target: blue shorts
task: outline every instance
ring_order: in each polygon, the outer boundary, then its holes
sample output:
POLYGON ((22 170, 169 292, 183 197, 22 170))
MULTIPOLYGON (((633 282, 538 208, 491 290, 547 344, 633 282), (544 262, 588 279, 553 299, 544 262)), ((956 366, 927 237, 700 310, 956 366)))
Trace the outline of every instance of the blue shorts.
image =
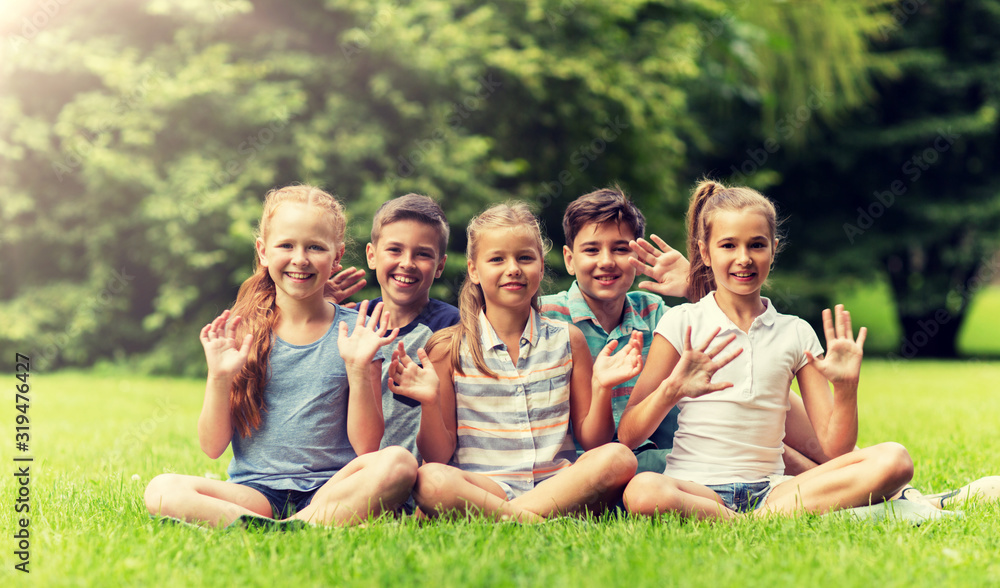
POLYGON ((714 491, 722 500, 729 509, 739 513, 752 511, 763 506, 768 496, 776 485, 770 480, 749 483, 739 482, 705 486, 714 491))
POLYGON ((276 490, 255 482, 246 482, 239 484, 258 491, 266 498, 271 506, 273 519, 279 520, 287 518, 302 510, 308 506, 319 488, 307 491, 289 490, 276 490))

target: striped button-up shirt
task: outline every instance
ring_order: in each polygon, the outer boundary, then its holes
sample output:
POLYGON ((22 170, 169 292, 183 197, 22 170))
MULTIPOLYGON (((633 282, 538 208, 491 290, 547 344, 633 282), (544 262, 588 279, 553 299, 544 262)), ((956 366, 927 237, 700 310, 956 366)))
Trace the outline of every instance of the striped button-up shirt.
POLYGON ((577 457, 570 430, 570 381, 573 365, 569 328, 566 324, 542 317, 533 309, 520 339, 517 366, 512 362, 507 348, 482 312, 479 319, 485 363, 498 377, 485 376, 476 368, 467 345, 462 346, 460 361, 465 375, 455 372, 453 376, 457 411, 457 448, 451 464, 465 471, 483 474, 500 484, 511 498, 521 494, 570 465, 577 457))

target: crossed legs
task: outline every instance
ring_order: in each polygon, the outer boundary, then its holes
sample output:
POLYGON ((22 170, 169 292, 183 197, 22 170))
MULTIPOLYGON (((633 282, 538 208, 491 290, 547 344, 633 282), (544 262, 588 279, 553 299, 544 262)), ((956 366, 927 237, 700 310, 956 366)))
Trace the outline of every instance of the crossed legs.
MULTIPOLYGON (((324 525, 348 525, 360 523, 369 517, 393 509, 406 500, 416 478, 417 466, 415 458, 402 447, 391 447, 357 457, 318 489, 309 506, 295 514, 293 518, 324 525)), ((244 514, 272 517, 271 505, 263 494, 254 489, 237 484, 178 474, 163 474, 154 478, 146 488, 145 502, 150 514, 169 516, 192 522, 205 522, 214 526, 225 526, 244 514)))
POLYGON ((451 512, 476 512, 499 519, 513 520, 521 522, 536 522, 548 517, 578 513, 585 510, 600 511, 617 501, 625 486, 635 473, 637 465, 635 457, 629 449, 619 443, 610 443, 587 452, 572 465, 525 493, 510 500, 501 486, 485 475, 467 472, 445 464, 427 463, 419 469, 414 495, 422 511, 432 517, 451 512))
MULTIPOLYGON (((912 462, 904 447, 894 443, 886 443, 849 453, 831 460, 776 486, 756 513, 827 512, 841 508, 849 508, 884 501, 900 490, 912 478, 912 462)), ((670 511, 677 512, 687 517, 729 519, 741 516, 726 507, 714 491, 697 483, 674 479, 662 474, 647 472, 635 477, 625 489, 624 499, 628 512, 649 516, 670 511)))

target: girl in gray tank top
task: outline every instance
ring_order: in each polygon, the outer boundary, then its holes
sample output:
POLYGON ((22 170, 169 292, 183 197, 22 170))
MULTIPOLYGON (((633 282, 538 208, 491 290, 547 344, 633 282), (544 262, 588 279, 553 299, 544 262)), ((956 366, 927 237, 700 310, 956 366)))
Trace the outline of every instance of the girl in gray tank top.
POLYGON ((346 222, 340 203, 326 192, 310 186, 290 186, 267 193, 257 235, 255 273, 241 286, 234 308, 223 313, 200 331, 208 365, 208 380, 197 432, 202 450, 215 460, 232 444, 233 450, 228 482, 175 474, 157 475, 145 490, 145 501, 150 514, 213 525, 227 525, 238 519, 243 524, 289 518, 316 524, 350 525, 396 508, 408 498, 416 478, 417 462, 410 452, 397 446, 378 450, 385 428, 380 406, 378 361, 383 359, 382 349, 396 338, 398 329, 388 333, 381 303, 366 318, 367 300, 355 311, 325 302, 329 280, 340 267, 346 222))

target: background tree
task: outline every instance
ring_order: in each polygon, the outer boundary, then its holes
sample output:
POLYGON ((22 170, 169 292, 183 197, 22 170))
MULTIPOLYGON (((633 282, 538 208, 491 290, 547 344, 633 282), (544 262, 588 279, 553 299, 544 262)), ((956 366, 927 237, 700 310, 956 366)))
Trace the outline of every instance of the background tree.
MULTIPOLYGON (((32 347, 44 367, 90 364, 96 360, 145 354, 144 370, 194 373, 203 369, 193 329, 230 304, 251 263, 251 231, 264 193, 272 187, 299 181, 324 185, 348 203, 354 250, 364 242, 373 210, 388 198, 414 190, 440 198, 456 230, 453 251, 464 249, 461 230, 470 216, 491 203, 512 197, 535 201, 548 225, 556 231, 563 204, 583 191, 616 179, 661 205, 650 216, 676 220, 667 207, 682 205, 675 173, 684 162, 684 133, 698 133, 687 117, 683 84, 697 76, 696 54, 683 51, 693 21, 712 17, 720 8, 709 2, 656 3, 532 2, 489 5, 458 3, 249 2, 145 2, 80 0, 49 13, 31 1, 4 21, 0 112, 3 272, 0 307, 4 346, 32 347)), ((457 256, 436 296, 448 298, 463 265, 457 256)))
POLYGON ((899 67, 898 75, 876 77, 877 96, 837 123, 827 126, 814 147, 778 160, 783 181, 772 192, 793 217, 797 243, 789 255, 800 270, 820 283, 824 275, 856 276, 868 280, 887 275, 903 335, 899 355, 906 356, 956 357, 956 338, 975 294, 998 276, 994 258, 1000 234, 1000 169, 989 163, 1000 160, 1000 87, 996 73, 1000 68, 1000 2, 986 0, 935 3, 902 3, 891 6, 892 23, 878 32, 875 58, 892 59, 899 67), (819 217, 829 222, 813 223, 819 217))

